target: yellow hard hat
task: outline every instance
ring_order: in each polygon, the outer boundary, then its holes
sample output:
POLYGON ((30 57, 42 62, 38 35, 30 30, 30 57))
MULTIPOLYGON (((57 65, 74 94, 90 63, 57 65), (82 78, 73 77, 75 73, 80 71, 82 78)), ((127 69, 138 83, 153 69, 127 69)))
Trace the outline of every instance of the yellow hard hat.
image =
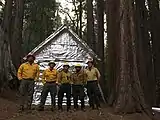
POLYGON ((68 66, 69 68, 69 64, 67 62, 62 65, 64 66, 68 66))
POLYGON ((76 64, 75 67, 83 67, 79 64, 76 64))
POLYGON ((49 65, 53 64, 56 65, 54 61, 51 61, 47 64, 49 65))

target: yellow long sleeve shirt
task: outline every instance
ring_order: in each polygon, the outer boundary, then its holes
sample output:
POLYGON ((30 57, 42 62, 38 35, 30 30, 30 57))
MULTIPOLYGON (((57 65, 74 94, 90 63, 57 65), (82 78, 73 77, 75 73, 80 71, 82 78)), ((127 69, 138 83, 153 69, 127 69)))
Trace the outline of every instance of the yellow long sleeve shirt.
POLYGON ((82 85, 86 84, 87 80, 87 75, 85 71, 83 70, 79 71, 77 74, 76 72, 72 74, 72 81, 74 85, 82 85))
POLYGON ((34 63, 30 64, 29 62, 25 62, 27 63, 23 63, 19 68, 18 71, 17 76, 19 80, 26 79, 31 79, 38 80, 39 79, 39 75, 40 71, 39 73, 39 68, 38 64, 34 63))
POLYGON ((69 83, 71 84, 72 83, 71 78, 71 74, 72 73, 68 72, 67 73, 62 70, 59 74, 58 77, 59 75, 58 79, 58 83, 62 84, 69 83))
POLYGON ((42 79, 43 84, 47 82, 55 82, 53 81, 57 82, 58 78, 56 77, 58 77, 58 73, 56 69, 50 70, 50 68, 47 69, 43 72, 42 79))
POLYGON ((93 67, 90 69, 88 68, 85 70, 87 75, 87 81, 91 81, 98 80, 100 77, 100 73, 98 69, 94 67, 93 67))

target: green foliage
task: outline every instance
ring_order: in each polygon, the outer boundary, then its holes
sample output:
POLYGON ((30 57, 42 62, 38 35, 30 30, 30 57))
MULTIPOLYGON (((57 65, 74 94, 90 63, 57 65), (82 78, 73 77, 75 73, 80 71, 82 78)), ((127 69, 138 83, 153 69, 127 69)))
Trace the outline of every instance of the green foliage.
POLYGON ((67 2, 71 4, 72 4, 72 6, 71 11, 68 7, 62 6, 61 5, 60 12, 65 15, 65 20, 64 18, 63 23, 69 25, 74 32, 76 32, 80 37, 80 31, 82 34, 82 39, 85 40, 86 40, 86 29, 87 25, 86 24, 87 20, 86 5, 86 0, 68 0, 67 2), (80 25, 80 11, 82 11, 82 22, 80 25), (82 32, 80 29, 81 25, 82 27, 82 32), (71 13, 73 14, 69 14, 69 10, 71 13), (82 6, 80 5, 82 4, 82 6), (81 1, 81 4, 80 3, 81 1))
POLYGON ((26 0, 25 6, 24 17, 24 23, 23 40, 24 49, 26 53, 33 49, 35 47, 59 27, 61 26, 61 18, 58 12, 58 9, 60 4, 58 3, 54 0, 26 0))

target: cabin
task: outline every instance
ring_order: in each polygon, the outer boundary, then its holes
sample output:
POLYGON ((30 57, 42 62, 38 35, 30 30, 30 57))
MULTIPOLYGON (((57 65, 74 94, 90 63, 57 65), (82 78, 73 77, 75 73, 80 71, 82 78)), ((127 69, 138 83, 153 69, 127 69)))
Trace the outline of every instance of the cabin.
MULTIPOLYGON (((30 52, 29 54, 31 54, 35 55, 36 59, 35 61, 39 64, 41 73, 40 75, 40 79, 43 71, 43 70, 47 68, 50 61, 55 61, 56 64, 55 68, 59 70, 61 70, 65 61, 66 62, 70 65, 70 71, 73 71, 74 69, 74 65, 78 63, 82 65, 84 67, 86 67, 86 61, 90 58, 92 58, 96 60, 100 60, 96 54, 94 52, 86 43, 84 40, 80 39, 80 37, 68 27, 64 25, 57 30, 48 37, 41 43, 30 52)), ((40 99, 40 93, 42 89, 42 83, 36 83, 34 97, 33 104, 38 104, 38 103, 40 99)), ((50 104, 50 96, 48 96, 46 103, 46 104, 50 104)))

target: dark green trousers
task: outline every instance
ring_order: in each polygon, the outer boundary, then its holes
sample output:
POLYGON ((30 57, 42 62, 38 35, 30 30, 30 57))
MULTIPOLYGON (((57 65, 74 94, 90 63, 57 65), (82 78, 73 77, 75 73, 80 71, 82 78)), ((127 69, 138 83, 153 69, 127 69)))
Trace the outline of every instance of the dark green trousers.
POLYGON ((89 99, 89 103, 92 108, 94 108, 94 104, 96 104, 96 107, 100 107, 100 101, 99 97, 101 94, 98 87, 98 82, 96 81, 88 81, 87 84, 87 92, 89 99))
POLYGON ((66 93, 67 103, 67 110, 70 109, 71 105, 71 84, 67 83, 66 84, 62 84, 60 87, 58 94, 58 109, 62 109, 62 105, 64 94, 65 93, 66 93))
POLYGON ((73 94, 74 108, 77 109, 78 107, 78 100, 82 101, 81 102, 81 108, 82 110, 85 106, 84 105, 84 99, 85 95, 84 90, 84 86, 82 85, 73 85, 72 89, 73 87, 72 91, 73 89, 73 94))
POLYGON ((55 99, 57 91, 56 84, 57 83, 53 82, 51 83, 45 83, 43 87, 42 93, 41 94, 41 98, 40 107, 44 107, 45 103, 47 97, 49 92, 50 92, 51 98, 51 104, 54 109, 56 104, 55 101, 55 99))
POLYGON ((23 79, 20 84, 20 89, 19 87, 20 95, 20 105, 24 107, 24 104, 27 103, 27 108, 30 109, 31 109, 31 106, 33 98, 34 89, 35 83, 33 79, 23 79))

